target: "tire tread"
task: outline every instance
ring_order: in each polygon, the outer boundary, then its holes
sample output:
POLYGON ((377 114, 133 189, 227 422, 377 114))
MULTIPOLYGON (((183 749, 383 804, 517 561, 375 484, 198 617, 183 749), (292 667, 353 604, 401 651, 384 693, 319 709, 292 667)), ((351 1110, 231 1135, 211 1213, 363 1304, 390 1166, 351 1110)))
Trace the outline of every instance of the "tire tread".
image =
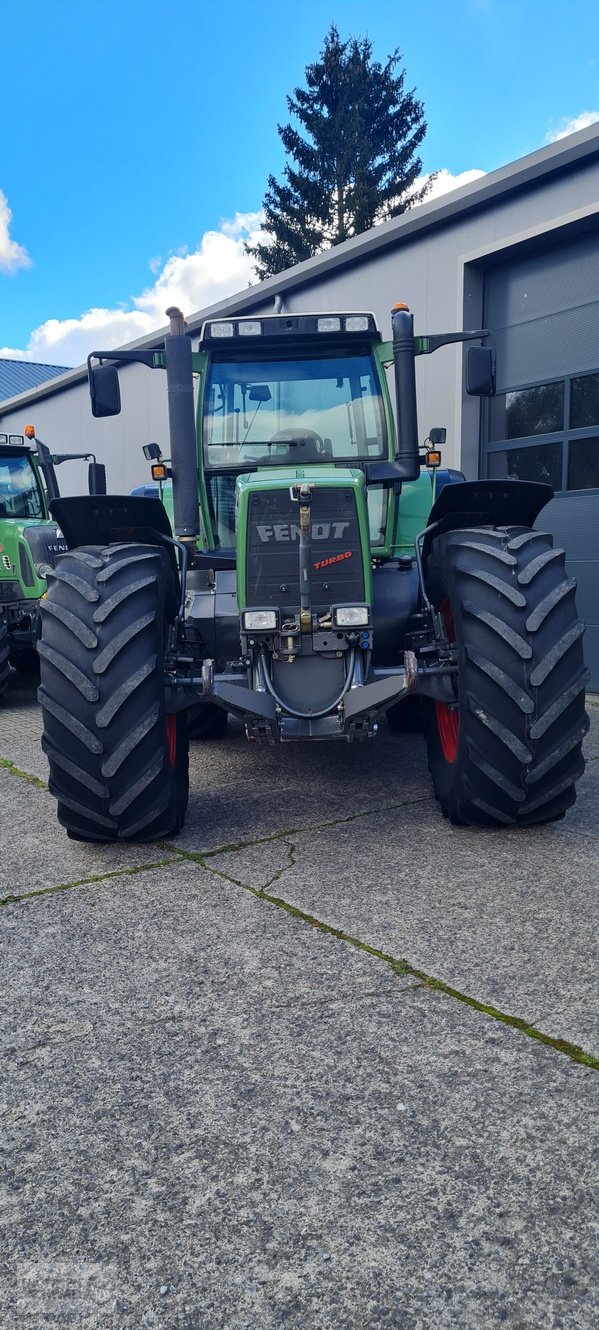
POLYGON ((177 716, 176 759, 171 767, 163 672, 164 626, 179 598, 169 554, 158 546, 130 545, 79 548, 62 555, 49 573, 40 644, 41 682, 38 694, 44 721, 43 747, 50 765, 49 789, 58 801, 58 819, 72 838, 80 840, 154 840, 176 833, 183 824, 188 790, 186 713, 177 716))
POLYGON ((553 548, 551 537, 537 531, 513 528, 452 530, 437 537, 431 545, 425 572, 428 596, 438 606, 448 599, 455 624, 458 661, 459 736, 454 762, 449 761, 442 749, 434 703, 426 706, 426 729, 431 777, 444 814, 455 824, 530 825, 559 818, 576 799, 576 783, 585 769, 581 745, 589 724, 583 700, 589 676, 582 657, 584 626, 575 614, 575 580, 566 574, 564 550, 553 548), (511 555, 511 562, 497 558, 499 551, 511 555))

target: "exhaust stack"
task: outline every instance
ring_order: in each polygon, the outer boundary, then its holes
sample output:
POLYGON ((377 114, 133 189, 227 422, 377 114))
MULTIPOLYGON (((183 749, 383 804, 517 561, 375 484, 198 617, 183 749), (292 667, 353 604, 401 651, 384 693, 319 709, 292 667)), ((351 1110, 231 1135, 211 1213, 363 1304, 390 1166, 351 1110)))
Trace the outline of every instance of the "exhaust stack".
POLYGON ((165 339, 170 445, 173 480, 173 504, 175 531, 178 538, 194 550, 199 532, 199 498, 193 392, 192 351, 190 338, 185 334, 185 322, 181 311, 174 306, 165 311, 170 321, 170 330, 165 339))
POLYGON ((415 356, 413 318, 407 306, 394 306, 392 310, 392 323, 394 374, 395 380, 398 442, 396 457, 399 470, 397 478, 407 481, 416 480, 420 474, 415 368, 415 356))

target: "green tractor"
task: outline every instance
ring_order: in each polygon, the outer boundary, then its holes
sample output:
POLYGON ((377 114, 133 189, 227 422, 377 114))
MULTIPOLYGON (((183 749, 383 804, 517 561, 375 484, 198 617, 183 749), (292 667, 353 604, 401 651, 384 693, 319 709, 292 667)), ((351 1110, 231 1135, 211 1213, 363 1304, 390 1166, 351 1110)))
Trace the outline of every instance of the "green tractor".
POLYGON ((24 435, 0 434, 0 699, 6 690, 10 664, 18 671, 28 674, 37 672, 38 664, 35 641, 40 600, 47 590, 45 576, 39 569, 54 565, 58 555, 66 550, 67 546, 55 521, 50 518, 48 503, 59 495, 55 467, 62 462, 79 458, 90 460, 90 492, 106 492, 104 469, 91 454, 52 454, 46 445, 36 437, 34 426, 26 426, 24 435))
MULTIPOLYGON (((415 358, 449 342, 484 342, 486 331, 416 338, 406 306, 392 311, 392 341, 383 341, 370 313, 261 315, 209 320, 194 353, 180 311, 172 309, 164 351, 93 352, 88 361, 93 415, 103 418, 121 410, 117 362, 140 361, 167 374, 171 458, 148 444, 153 476, 170 489, 175 530, 159 497, 108 496, 58 499, 51 504, 69 548, 47 572, 50 590, 42 604, 40 641, 43 741, 59 818, 71 837, 85 840, 154 839, 176 833, 183 825, 188 797, 188 725, 205 737, 222 731, 228 712, 242 720, 249 740, 268 744, 298 740, 371 741, 385 712, 397 718, 411 699, 421 702, 433 787, 445 816, 459 825, 516 826, 559 819, 575 799, 575 784, 583 769, 581 743, 587 728, 582 633, 563 553, 532 524, 553 493, 548 485, 510 480, 466 482, 460 473, 441 472, 438 455, 420 456, 416 411, 415 358), (395 380, 397 429, 385 376, 390 366, 395 380)), ((467 391, 482 396, 493 391, 493 349, 472 344, 467 354, 467 391)))

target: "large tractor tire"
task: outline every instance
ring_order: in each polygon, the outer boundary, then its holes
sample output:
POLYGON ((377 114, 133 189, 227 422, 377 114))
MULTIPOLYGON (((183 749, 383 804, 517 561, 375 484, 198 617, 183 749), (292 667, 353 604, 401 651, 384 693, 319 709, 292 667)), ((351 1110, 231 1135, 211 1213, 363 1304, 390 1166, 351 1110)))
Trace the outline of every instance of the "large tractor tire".
POLYGON ((35 647, 18 644, 10 647, 10 665, 19 673, 34 677, 39 674, 39 659, 35 647))
POLYGON ((38 644, 41 672, 39 695, 44 725, 42 745, 50 763, 50 790, 58 802, 58 819, 72 838, 93 841, 152 840, 174 834, 183 826, 188 796, 188 751, 185 713, 166 715, 163 670, 165 627, 177 612, 176 579, 167 552, 153 545, 131 544, 75 549, 60 557, 48 577, 49 589, 42 606, 42 633, 38 644))
POLYGON ((427 595, 443 616, 449 638, 457 647, 457 697, 455 705, 426 701, 425 722, 430 773, 443 813, 455 824, 501 826, 540 823, 560 818, 576 798, 575 784, 585 768, 580 745, 589 726, 585 708, 585 687, 589 673, 584 666, 582 650, 583 625, 576 616, 574 580, 567 577, 563 550, 553 549, 551 537, 528 528, 455 530, 441 535, 432 543, 425 570, 427 595))
POLYGON ((1 699, 7 687, 9 676, 9 655, 8 634, 7 625, 3 614, 0 611, 0 697, 1 699))
POLYGON ((217 740, 225 737, 228 723, 228 714, 224 709, 213 703, 203 702, 189 709, 187 713, 189 739, 196 741, 217 740))

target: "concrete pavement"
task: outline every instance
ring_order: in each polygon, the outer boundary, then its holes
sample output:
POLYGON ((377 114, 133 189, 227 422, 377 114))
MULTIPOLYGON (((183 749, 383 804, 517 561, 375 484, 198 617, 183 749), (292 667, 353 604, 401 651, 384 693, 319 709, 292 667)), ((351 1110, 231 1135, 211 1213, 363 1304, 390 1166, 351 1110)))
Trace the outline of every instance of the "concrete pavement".
POLYGON ((193 745, 191 806, 183 834, 167 846, 86 846, 67 840, 47 792, 34 688, 13 681, 0 720, 2 1015, 2 1240, 0 1244, 0 1323, 5 1330, 53 1330, 67 1326, 119 1330, 270 1330, 282 1325, 316 1330, 443 1329, 590 1330, 597 1321, 596 1114, 599 1056, 596 984, 599 708, 590 705, 589 761, 574 811, 554 826, 496 833, 449 828, 432 800, 421 737, 383 734, 372 745, 255 749, 234 726, 225 742, 193 745))

